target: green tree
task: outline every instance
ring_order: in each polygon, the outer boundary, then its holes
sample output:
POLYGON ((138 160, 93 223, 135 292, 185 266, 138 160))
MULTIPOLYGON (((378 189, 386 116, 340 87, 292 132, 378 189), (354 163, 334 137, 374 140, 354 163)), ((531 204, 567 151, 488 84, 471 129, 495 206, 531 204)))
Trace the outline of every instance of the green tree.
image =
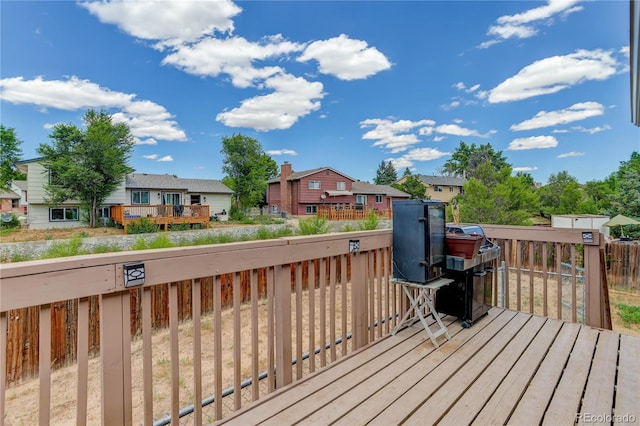
POLYGON ((389 185, 397 181, 398 179, 397 173, 390 160, 388 163, 383 160, 378 167, 377 171, 376 176, 373 181, 377 185, 389 185))
POLYGON ((391 185, 395 188, 407 193, 411 195, 411 199, 426 199, 426 187, 420 180, 417 176, 409 174, 401 183, 391 185))
POLYGON ((462 141, 449 160, 447 160, 443 166, 444 171, 459 176, 463 176, 467 178, 475 177, 478 178, 478 169, 480 165, 488 163, 492 165, 494 171, 499 171, 509 165, 506 160, 501 151, 495 151, 489 143, 478 146, 474 144, 468 145, 462 141))
POLYGON ((407 167, 406 167, 403 173, 403 177, 408 176, 412 174, 409 168, 407 167))
POLYGON ((541 206, 544 212, 548 214, 578 214, 583 212, 580 210, 583 198, 583 194, 579 184, 576 178, 572 176, 565 170, 556 174, 551 174, 546 185, 542 187, 538 190, 541 206))
POLYGON ((85 129, 83 130, 72 124, 57 124, 50 135, 52 145, 41 144, 36 151, 43 157, 42 163, 49 173, 50 184, 46 186, 47 196, 46 201, 49 205, 57 206, 68 200, 74 199, 79 200, 88 213, 90 227, 96 227, 96 210, 113 191, 120 186, 127 174, 133 171, 128 162, 134 143, 129 127, 124 123, 113 123, 110 115, 103 111, 99 112, 89 109, 83 117, 85 129))
POLYGON ((18 139, 15 130, 12 128, 8 128, 0 124, 0 190, 10 190, 12 180, 20 179, 21 175, 14 167, 14 163, 20 160, 22 153, 20 146, 22 141, 18 139))
POLYGON ((256 139, 239 134, 235 134, 230 137, 223 137, 222 142, 223 165, 222 169, 227 175, 222 181, 234 191, 235 204, 242 209, 258 205, 264 199, 267 188, 267 181, 278 175, 278 168, 275 161, 263 151, 262 147, 256 139))
POLYGON ((535 192, 531 191, 530 182, 525 176, 511 176, 512 169, 508 166, 496 171, 490 163, 480 164, 477 170, 478 174, 484 177, 484 181, 471 177, 464 185, 464 193, 458 196, 459 201, 460 221, 467 222, 510 225, 524 225, 528 223, 531 213, 535 211, 538 205, 538 200, 535 192))

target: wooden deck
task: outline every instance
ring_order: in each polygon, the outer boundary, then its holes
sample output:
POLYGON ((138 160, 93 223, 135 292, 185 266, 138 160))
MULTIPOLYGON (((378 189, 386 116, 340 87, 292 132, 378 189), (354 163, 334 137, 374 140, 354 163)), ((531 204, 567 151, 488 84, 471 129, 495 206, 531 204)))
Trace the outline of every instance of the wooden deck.
POLYGON ((253 403, 220 423, 227 425, 268 424, 275 425, 306 424, 314 425, 345 424, 397 425, 532 424, 566 425, 578 423, 618 424, 640 422, 640 338, 528 314, 494 308, 469 329, 463 329, 455 318, 445 317, 452 338, 435 350, 423 329, 414 326, 380 340, 320 371, 253 403))

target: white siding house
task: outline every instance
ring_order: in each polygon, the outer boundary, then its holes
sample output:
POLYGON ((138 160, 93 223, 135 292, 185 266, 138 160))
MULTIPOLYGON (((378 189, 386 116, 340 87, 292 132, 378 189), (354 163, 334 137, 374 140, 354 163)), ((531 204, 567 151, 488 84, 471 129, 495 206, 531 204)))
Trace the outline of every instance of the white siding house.
MULTIPOLYGON (((30 229, 73 228, 84 225, 80 203, 76 200, 69 200, 59 206, 51 207, 46 202, 47 195, 45 187, 49 182, 49 174, 45 168, 40 162, 40 158, 21 161, 15 164, 21 172, 27 174, 28 211, 26 223, 30 229)), ((113 205, 124 204, 126 200, 125 180, 105 201, 103 205, 105 213, 113 205)))
MULTIPOLYGON (((106 220, 110 215, 110 207, 117 205, 130 205, 134 206, 149 205, 208 205, 212 215, 224 211, 229 211, 233 192, 220 181, 216 180, 179 178, 173 175, 133 173, 123 180, 119 187, 106 199, 101 208, 98 216, 106 220)), ((28 194, 28 204, 26 225, 31 229, 73 228, 85 225, 81 204, 76 200, 69 200, 59 206, 49 206, 46 202, 47 195, 45 187, 49 182, 49 174, 44 166, 40 163, 41 158, 16 162, 16 167, 27 176, 26 189, 23 194, 28 194)))

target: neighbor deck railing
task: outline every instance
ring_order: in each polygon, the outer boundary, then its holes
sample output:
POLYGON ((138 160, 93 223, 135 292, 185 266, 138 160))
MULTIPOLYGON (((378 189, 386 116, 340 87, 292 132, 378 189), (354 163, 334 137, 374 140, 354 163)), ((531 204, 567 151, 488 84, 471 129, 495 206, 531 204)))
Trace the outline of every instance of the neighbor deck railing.
MULTIPOLYGON (((86 256, 0 265, 0 424, 65 423, 150 424, 166 418, 176 425, 181 413, 189 412, 195 424, 210 423, 247 404, 390 333, 407 304, 391 281, 392 230, 380 230, 217 245, 86 256), (57 311, 63 300, 75 314, 63 317, 74 337, 74 361, 66 368, 52 369, 58 355, 53 351, 60 336, 57 311), (8 384, 24 353, 34 353, 39 363, 36 383, 25 377, 8 384), (144 285, 130 289, 123 286, 126 267, 144 264, 144 285), (95 334, 99 335, 99 354, 92 356, 91 347, 95 334), (36 310, 36 315, 22 315, 28 310, 36 310), (169 313, 166 325, 162 319, 165 311, 169 313), (29 317, 38 324, 24 324, 29 317), (31 327, 33 334, 24 332, 31 327)), ((487 227, 487 234, 504 247, 503 260, 524 270, 536 259, 535 244, 546 241, 560 253, 568 251, 571 264, 584 264, 586 294, 585 305, 587 325, 600 320, 599 299, 598 234, 593 245, 578 246, 576 230, 554 234, 534 228, 487 227)), ((537 291, 537 280, 518 273, 507 285, 509 309, 531 310, 529 285, 537 291)), ((546 291, 547 302, 565 295, 564 284, 560 290, 546 291)), ((574 278, 567 290, 570 295, 576 294, 574 278)), ((548 271, 554 270, 555 260, 549 263, 548 271)), ((554 308, 544 311, 554 317, 554 308)), ((498 297, 496 276, 494 298, 498 297)))
POLYGON ((121 225, 126 229, 128 225, 134 222, 138 222, 143 218, 162 227, 166 230, 168 225, 173 224, 201 224, 208 225, 210 218, 210 209, 208 205, 119 205, 111 207, 111 219, 115 222, 121 225))

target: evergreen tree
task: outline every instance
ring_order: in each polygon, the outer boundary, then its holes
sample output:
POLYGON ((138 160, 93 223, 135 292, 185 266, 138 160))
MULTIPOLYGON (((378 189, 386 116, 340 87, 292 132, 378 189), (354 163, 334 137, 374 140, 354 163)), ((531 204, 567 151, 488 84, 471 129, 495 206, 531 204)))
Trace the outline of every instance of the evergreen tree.
POLYGON ((397 173, 390 160, 388 163, 383 160, 378 167, 377 171, 376 176, 373 181, 377 185, 390 185, 398 180, 397 173))

